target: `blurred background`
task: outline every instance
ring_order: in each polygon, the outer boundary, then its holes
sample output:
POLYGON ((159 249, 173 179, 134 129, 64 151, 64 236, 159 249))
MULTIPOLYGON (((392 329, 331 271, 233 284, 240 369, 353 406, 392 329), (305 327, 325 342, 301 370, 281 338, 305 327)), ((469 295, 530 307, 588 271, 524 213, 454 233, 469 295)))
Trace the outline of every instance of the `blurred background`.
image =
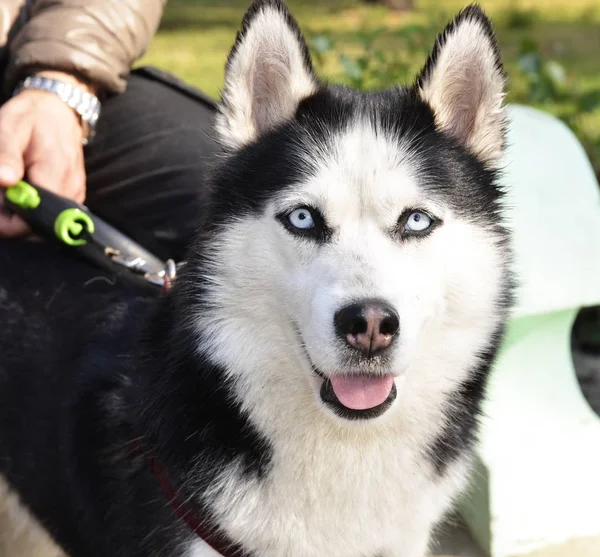
MULTIPOLYGON (((600 179, 600 0, 481 0, 481 4, 494 21, 509 79, 509 101, 536 106, 561 118, 576 134, 584 146, 600 179)), ((467 4, 469 0, 289 0, 288 3, 309 39, 317 72, 324 78, 347 83, 359 88, 382 88, 412 80, 425 59, 435 36, 455 13, 467 4)), ((138 65, 151 64, 170 71, 216 98, 223 83, 224 63, 249 0, 169 0, 160 30, 148 52, 138 65)))

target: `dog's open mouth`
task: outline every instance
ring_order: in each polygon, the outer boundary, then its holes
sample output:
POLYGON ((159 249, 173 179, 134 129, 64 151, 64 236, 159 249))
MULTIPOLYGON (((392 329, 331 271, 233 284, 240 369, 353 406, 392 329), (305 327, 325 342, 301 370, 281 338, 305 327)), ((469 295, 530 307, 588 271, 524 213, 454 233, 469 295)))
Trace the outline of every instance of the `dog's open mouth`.
MULTIPOLYGON (((312 369, 313 373, 322 380, 320 391, 321 400, 336 414, 340 417, 351 420, 363 420, 379 417, 387 411, 397 397, 397 388, 392 374, 337 374, 329 378, 313 364, 304 344, 302 344, 305 356, 312 369)), ((297 334, 301 337, 298 327, 297 334)))
POLYGON ((320 394, 322 400, 341 417, 348 419, 368 419, 380 416, 390 407, 397 395, 393 375, 338 375, 326 379, 322 374, 318 373, 323 379, 320 394))

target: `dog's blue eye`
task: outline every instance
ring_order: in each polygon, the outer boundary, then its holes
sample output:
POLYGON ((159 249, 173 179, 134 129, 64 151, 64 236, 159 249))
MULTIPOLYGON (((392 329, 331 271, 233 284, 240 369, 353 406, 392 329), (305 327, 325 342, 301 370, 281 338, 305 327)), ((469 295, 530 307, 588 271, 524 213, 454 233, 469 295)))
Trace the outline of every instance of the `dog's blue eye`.
POLYGON ((315 223, 312 215, 309 209, 305 208, 298 208, 291 212, 287 217, 291 225, 299 229, 306 230, 311 229, 315 227, 315 223))
POLYGON ((406 230, 414 232, 422 232, 428 229, 432 224, 432 219, 426 214, 422 212, 416 211, 409 215, 408 219, 405 226, 406 230))

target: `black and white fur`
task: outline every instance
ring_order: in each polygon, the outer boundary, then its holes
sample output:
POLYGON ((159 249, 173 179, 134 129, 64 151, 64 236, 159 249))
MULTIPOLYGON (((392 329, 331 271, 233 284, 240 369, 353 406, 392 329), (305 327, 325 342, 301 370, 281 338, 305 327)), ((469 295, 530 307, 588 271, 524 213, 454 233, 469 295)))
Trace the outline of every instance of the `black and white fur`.
POLYGON ((216 555, 177 518, 136 447, 137 442, 159 460, 182 499, 253 557, 424 557, 432 529, 465 486, 469 474, 478 414, 488 374, 500 341, 511 298, 508 236, 501 219, 501 192, 496 181, 504 142, 504 76, 491 24, 478 7, 467 7, 443 32, 415 85, 368 94, 322 83, 314 73, 302 34, 281 0, 256 0, 247 12, 226 67, 226 83, 216 129, 227 153, 214 173, 212 202, 179 280, 168 296, 157 301, 125 287, 89 280, 89 267, 45 246, 0 242, 0 353, 0 491, 13 524, 0 527, 43 530, 71 557, 211 557, 216 555), (366 299, 385 300, 399 315, 400 329, 384 358, 356 358, 336 333, 333 316, 346 304, 366 299), (392 374, 397 395, 381 413, 358 415, 336 411, 320 397, 324 380, 341 373, 392 374), (289 213, 308 206, 319 225, 311 233, 293 228, 289 213), (431 218, 432 226, 421 233, 408 230, 407 221, 416 212, 431 218))

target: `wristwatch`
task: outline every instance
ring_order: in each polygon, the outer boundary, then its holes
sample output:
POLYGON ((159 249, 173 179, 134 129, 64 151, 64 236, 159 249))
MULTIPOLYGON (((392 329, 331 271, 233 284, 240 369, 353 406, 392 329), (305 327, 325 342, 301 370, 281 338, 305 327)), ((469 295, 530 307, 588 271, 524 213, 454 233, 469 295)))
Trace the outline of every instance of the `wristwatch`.
POLYGON ((96 126, 100 113, 101 104, 98 98, 94 95, 70 83, 46 77, 36 76, 29 76, 22 81, 15 89, 13 96, 27 89, 31 89, 45 91, 56 95, 76 112, 80 118, 84 133, 83 145, 87 145, 91 141, 95 134, 96 126))

